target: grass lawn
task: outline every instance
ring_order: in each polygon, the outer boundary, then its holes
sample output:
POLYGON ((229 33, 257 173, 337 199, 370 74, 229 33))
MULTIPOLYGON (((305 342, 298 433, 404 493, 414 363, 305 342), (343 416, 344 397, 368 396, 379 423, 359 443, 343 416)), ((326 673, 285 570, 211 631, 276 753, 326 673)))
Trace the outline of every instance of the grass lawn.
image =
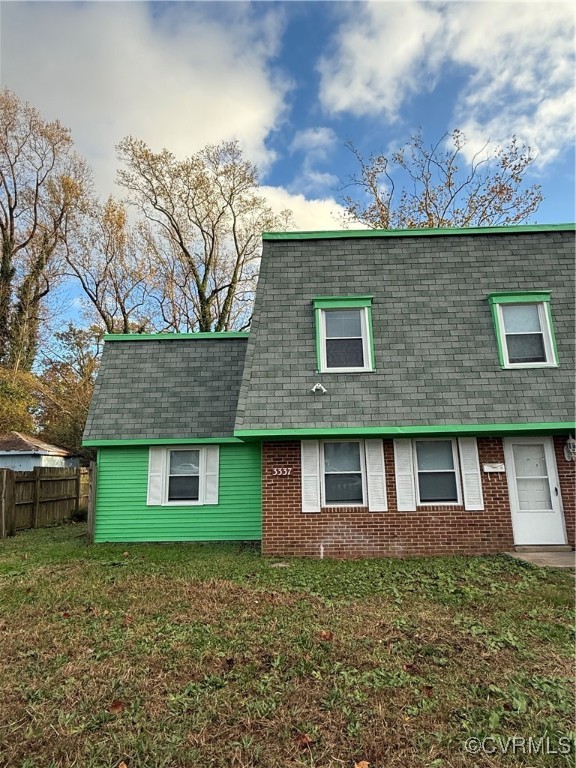
POLYGON ((84 525, 73 525, 28 532, 0 541, 0 766, 8 768, 115 768, 123 763, 130 768, 341 768, 481 767, 573 765, 561 737, 573 735, 573 573, 534 568, 505 557, 346 561, 286 560, 288 567, 273 567, 277 560, 262 559, 253 545, 147 544, 86 546, 84 525), (469 737, 487 738, 485 751, 473 756, 463 746, 469 737))

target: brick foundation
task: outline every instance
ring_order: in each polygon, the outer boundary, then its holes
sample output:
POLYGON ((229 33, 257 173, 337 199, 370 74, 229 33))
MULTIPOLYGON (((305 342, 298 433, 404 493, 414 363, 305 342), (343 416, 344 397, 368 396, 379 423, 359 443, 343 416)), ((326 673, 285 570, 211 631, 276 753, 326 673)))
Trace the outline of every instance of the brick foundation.
MULTIPOLYGON (((485 510, 481 511, 467 511, 460 505, 418 507, 418 512, 398 512, 396 505, 393 444, 391 440, 384 440, 388 504, 388 512, 371 512, 366 508, 323 508, 320 513, 302 513, 301 496, 300 442, 268 442, 263 444, 263 554, 281 556, 292 555, 339 558, 471 554, 490 554, 509 550, 514 547, 506 473, 482 473, 485 510), (290 474, 273 474, 284 468, 290 474)), ((570 543, 574 541, 574 478, 575 462, 566 462, 563 455, 565 438, 556 438, 555 444, 562 497, 570 543)), ((478 438, 479 463, 504 463, 503 443, 501 438, 478 438)))

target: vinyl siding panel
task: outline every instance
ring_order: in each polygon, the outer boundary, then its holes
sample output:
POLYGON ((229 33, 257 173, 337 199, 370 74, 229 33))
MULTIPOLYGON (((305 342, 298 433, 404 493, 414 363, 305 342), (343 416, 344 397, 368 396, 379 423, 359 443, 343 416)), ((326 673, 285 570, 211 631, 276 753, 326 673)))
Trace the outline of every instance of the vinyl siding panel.
POLYGON ((261 449, 259 444, 220 445, 219 501, 217 505, 195 506, 146 506, 149 450, 147 446, 100 448, 98 452, 98 475, 94 541, 98 542, 111 541, 205 541, 228 540, 261 540, 261 449))

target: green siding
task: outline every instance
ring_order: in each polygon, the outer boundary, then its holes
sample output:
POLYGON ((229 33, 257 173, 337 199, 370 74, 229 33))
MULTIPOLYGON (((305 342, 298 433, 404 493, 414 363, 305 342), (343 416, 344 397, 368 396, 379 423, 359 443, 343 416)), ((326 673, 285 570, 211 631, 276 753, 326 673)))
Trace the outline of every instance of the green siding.
POLYGON ((149 447, 141 446, 101 447, 98 452, 98 471, 94 542, 115 541, 204 541, 227 540, 261 540, 261 454, 260 443, 239 445, 225 444, 220 446, 219 504, 202 506, 146 506, 149 447))

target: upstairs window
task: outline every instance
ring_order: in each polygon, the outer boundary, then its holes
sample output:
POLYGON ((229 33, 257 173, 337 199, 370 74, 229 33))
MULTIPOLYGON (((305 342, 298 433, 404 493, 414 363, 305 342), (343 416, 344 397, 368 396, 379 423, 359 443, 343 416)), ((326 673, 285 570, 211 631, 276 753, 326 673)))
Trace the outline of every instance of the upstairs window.
POLYGON ((314 300, 316 324, 317 358, 319 372, 360 372, 373 370, 372 328, 371 321, 371 307, 372 297, 320 297, 314 300))
POLYGON ((491 294, 489 300, 492 307, 501 366, 507 368, 548 367, 557 365, 557 357, 550 308, 550 292, 536 292, 530 293, 514 292, 491 294))

